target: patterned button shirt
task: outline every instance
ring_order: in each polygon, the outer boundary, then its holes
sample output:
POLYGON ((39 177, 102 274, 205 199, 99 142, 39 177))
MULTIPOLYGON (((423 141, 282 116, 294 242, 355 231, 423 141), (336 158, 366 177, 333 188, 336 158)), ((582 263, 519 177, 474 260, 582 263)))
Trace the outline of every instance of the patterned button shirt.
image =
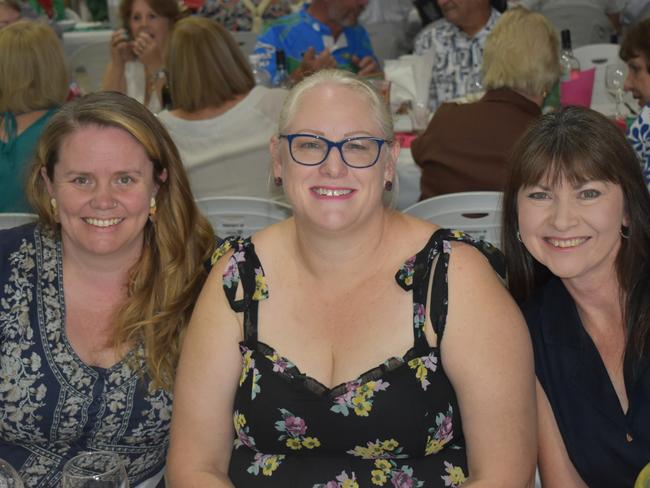
POLYGON ((650 104, 646 104, 637 118, 630 126, 627 132, 627 138, 633 147, 639 158, 645 181, 650 190, 650 104))
MULTIPOLYGON (((230 31, 249 31, 252 29, 253 19, 250 9, 240 0, 205 0, 197 15, 210 18, 218 22, 230 31)), ((281 17, 291 13, 292 0, 273 0, 267 7, 262 16, 264 23, 271 22, 281 17)), ((256 7, 261 3, 261 0, 251 0, 256 7)))
POLYGON ((102 450, 117 452, 126 464, 130 485, 134 486, 154 476, 164 467, 167 450, 172 401, 171 395, 163 390, 152 388, 147 375, 140 376, 131 366, 144 366, 138 358, 144 351, 140 345, 110 368, 91 367, 81 360, 70 343, 65 331, 65 305, 63 285, 62 249, 60 239, 49 231, 33 224, 0 231, 0 456, 17 469, 28 488, 60 488, 62 469, 66 461, 81 451, 102 450))
POLYGON ((435 59, 430 89, 430 105, 433 111, 442 103, 466 95, 466 81, 470 75, 479 76, 483 57, 483 50, 486 38, 493 28, 500 15, 496 9, 492 9, 491 15, 482 30, 477 33, 474 37, 470 37, 458 27, 444 18, 437 20, 422 30, 416 38, 414 52, 419 55, 431 49, 435 49, 435 59))

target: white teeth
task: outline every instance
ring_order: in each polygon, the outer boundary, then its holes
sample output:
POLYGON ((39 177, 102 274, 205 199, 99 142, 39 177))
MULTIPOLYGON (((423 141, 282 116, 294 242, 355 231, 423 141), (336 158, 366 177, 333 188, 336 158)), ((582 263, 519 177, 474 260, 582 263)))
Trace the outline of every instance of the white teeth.
POLYGON ((124 219, 118 218, 108 219, 86 218, 85 217, 84 221, 89 224, 94 226, 103 228, 111 226, 119 223, 124 219))
POLYGON ((566 239, 562 240, 554 239, 547 239, 549 243, 551 243, 555 247, 564 248, 575 247, 585 242, 586 242, 587 238, 575 238, 573 239, 566 239))
POLYGON ((352 192, 352 190, 346 189, 333 190, 329 189, 321 188, 317 188, 316 187, 315 192, 322 196, 339 196, 346 195, 352 192))

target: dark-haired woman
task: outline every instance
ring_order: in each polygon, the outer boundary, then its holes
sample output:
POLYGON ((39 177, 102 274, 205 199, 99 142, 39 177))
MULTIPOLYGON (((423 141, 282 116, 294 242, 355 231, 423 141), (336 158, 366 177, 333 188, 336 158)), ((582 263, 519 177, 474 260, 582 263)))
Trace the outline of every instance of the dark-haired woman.
POLYGON ((605 117, 586 109, 571 107, 546 116, 530 128, 514 149, 510 174, 504 197, 504 249, 507 255, 510 289, 517 299, 526 302, 523 307, 533 341, 538 385, 539 465, 544 487, 631 487, 637 475, 650 459, 650 242, 650 200, 636 156, 620 131, 605 117))

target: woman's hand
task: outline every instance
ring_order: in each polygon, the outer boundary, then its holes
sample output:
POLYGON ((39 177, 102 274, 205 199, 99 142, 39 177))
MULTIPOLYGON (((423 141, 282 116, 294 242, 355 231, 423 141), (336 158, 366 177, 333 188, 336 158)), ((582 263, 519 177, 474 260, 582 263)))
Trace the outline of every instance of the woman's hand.
POLYGON ((119 29, 112 34, 110 43, 111 49, 111 57, 113 65, 122 66, 128 61, 133 60, 134 56, 128 35, 125 29, 119 29))
POLYGON ((164 66, 163 54, 161 48, 152 35, 147 32, 141 31, 132 42, 132 49, 134 53, 145 66, 147 70, 147 73, 153 73, 164 66))

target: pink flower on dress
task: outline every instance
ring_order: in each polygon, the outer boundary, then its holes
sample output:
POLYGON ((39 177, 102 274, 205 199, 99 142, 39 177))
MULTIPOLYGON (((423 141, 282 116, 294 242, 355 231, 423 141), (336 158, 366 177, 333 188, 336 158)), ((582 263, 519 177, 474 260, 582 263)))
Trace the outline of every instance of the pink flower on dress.
POLYGON ((391 480, 393 487, 398 488, 412 488, 414 485, 413 478, 409 475, 403 471, 394 471, 391 480))
POLYGON ((306 432, 306 426, 304 421, 301 417, 290 416, 284 419, 285 427, 287 432, 292 435, 304 435, 306 432))

